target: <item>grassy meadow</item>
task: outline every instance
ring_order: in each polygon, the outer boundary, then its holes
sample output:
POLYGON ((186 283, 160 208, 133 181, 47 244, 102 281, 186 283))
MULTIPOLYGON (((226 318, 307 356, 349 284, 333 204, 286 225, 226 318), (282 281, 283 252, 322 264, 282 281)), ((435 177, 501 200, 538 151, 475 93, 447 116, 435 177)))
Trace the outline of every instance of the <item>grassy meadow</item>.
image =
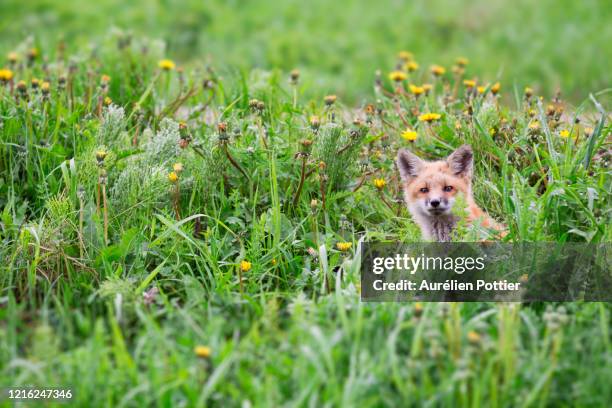
POLYGON ((507 86, 529 86, 549 96, 559 89, 574 102, 583 101, 589 93, 610 87, 612 77, 609 68, 612 52, 609 42, 612 37, 612 8, 607 0, 540 0, 535 4, 530 0, 491 0, 455 1, 446 0, 386 1, 367 4, 362 2, 313 0, 307 2, 292 0, 212 0, 204 2, 196 0, 170 0, 134 1, 104 0, 83 3, 72 0, 3 0, 2 11, 7 17, 0 20, 1 55, 14 50, 16 45, 31 36, 39 48, 51 51, 62 41, 71 52, 95 51, 111 27, 132 34, 135 40, 143 36, 162 39, 172 57, 185 61, 193 59, 248 72, 254 68, 289 71, 299 67, 304 73, 305 92, 313 98, 335 93, 354 103, 363 103, 371 91, 373 73, 378 69, 387 69, 390 58, 404 48, 415 53, 419 61, 450 66, 457 56, 469 56, 473 74, 487 80, 499 79, 507 86))
MULTIPOLYGON (((342 2, 286 3, 276 8, 273 2, 158 2, 148 8, 109 0, 83 5, 38 0, 26 3, 9 0, 6 8, 14 18, 3 18, 0 68, 0 389, 21 386, 71 388, 74 406, 466 406, 609 406, 612 401, 611 315, 609 303, 360 303, 359 249, 362 241, 384 239, 420 242, 420 232, 403 204, 394 158, 401 147, 431 159, 444 157, 462 144, 471 144, 475 153, 474 192, 477 202, 508 229, 507 241, 611 242, 609 25, 610 7, 603 2, 542 2, 531 10, 527 3, 477 2, 468 7, 440 2, 359 6, 342 2)), ((456 233, 456 241, 491 239, 485 230, 463 227, 456 233)))

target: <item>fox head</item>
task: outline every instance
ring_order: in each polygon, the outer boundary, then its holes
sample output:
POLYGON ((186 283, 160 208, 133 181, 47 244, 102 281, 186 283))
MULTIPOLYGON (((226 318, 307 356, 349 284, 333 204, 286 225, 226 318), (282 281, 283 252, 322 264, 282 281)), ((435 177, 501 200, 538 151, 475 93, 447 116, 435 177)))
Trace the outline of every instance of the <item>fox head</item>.
POLYGON ((437 217, 450 215, 457 195, 461 192, 467 200, 471 201, 471 183, 473 163, 473 154, 470 145, 463 145, 444 160, 432 162, 423 160, 407 150, 399 150, 397 158, 397 164, 402 179, 405 199, 412 214, 421 217, 437 217))

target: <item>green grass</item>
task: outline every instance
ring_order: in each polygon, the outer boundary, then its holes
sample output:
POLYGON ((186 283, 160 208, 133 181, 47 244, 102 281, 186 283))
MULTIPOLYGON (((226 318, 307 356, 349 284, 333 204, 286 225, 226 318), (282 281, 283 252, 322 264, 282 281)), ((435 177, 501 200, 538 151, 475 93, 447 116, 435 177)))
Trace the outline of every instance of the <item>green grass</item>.
POLYGON ((548 95, 560 88, 572 101, 579 102, 588 96, 588 92, 609 87, 612 82, 609 69, 612 8, 607 0, 554 0, 528 1, 479 0, 467 2, 436 0, 361 2, 315 0, 311 1, 203 1, 189 0, 137 1, 102 0, 85 4, 71 1, 39 0, 4 0, 2 10, 7 17, 0 21, 0 30, 3 34, 0 52, 9 52, 29 36, 43 49, 54 49, 62 38, 70 51, 89 49, 95 39, 107 35, 110 24, 133 36, 136 42, 141 34, 160 37, 168 46, 168 51, 183 63, 196 59, 248 70, 258 67, 268 70, 279 68, 288 71, 296 67, 308 73, 308 90, 316 95, 333 92, 351 100, 360 102, 369 95, 376 69, 388 69, 392 56, 403 49, 414 52, 421 64, 437 63, 449 67, 458 56, 470 57, 474 70, 470 73, 484 80, 500 79, 505 85, 534 86, 548 95))
MULTIPOLYGON (((503 102, 489 93, 468 97, 464 85, 447 73, 444 80, 432 80, 426 67, 440 60, 417 55, 423 67, 411 80, 434 84, 428 97, 396 96, 385 74, 378 92, 358 80, 352 86, 365 102, 354 105, 341 97, 328 107, 320 96, 334 89, 305 69, 295 95, 286 71, 214 71, 194 62, 182 73, 158 71, 157 62, 167 54, 141 37, 135 37, 131 47, 117 49, 115 40, 102 41, 94 58, 82 50, 75 59, 50 52, 46 71, 40 61, 14 66, 15 81, 25 80, 27 97, 7 84, 0 86, 0 240, 0 388, 25 385, 71 387, 78 406, 216 405, 363 406, 409 405, 460 406, 608 406, 612 398, 608 384, 612 371, 609 304, 603 303, 533 304, 452 303, 408 304, 366 304, 359 301, 359 265, 355 257, 361 240, 382 238, 418 241, 421 235, 400 201, 399 182, 393 163, 398 148, 409 148, 426 158, 444 157, 460 144, 471 143, 475 152, 475 194, 477 202, 508 227, 508 241, 610 242, 610 114, 598 111, 592 99, 576 106, 546 95, 525 98, 522 86, 502 85, 503 102), (49 98, 29 85, 33 76, 50 80, 49 98), (418 112, 440 112, 441 120, 430 125, 418 121, 418 112), (413 145, 398 136, 408 124, 419 132, 413 145), (69 61, 77 62, 63 89, 58 82, 69 61), (177 185, 167 179, 177 161, 184 164, 177 185), (210 358, 198 358, 193 351, 198 344, 211 347, 210 358), (372 185, 375 176, 388 182, 381 192, 372 185), (457 82, 455 102, 443 102, 457 82), (252 263, 251 270, 238 273, 243 259, 252 263), (337 242, 351 242, 349 251, 338 251, 337 242), (107 88, 102 86, 101 75, 111 75, 107 88), (320 128, 311 125, 311 116, 319 116, 320 128), (107 153, 102 161, 95 157, 101 149, 107 153), (142 54, 140 44, 148 44, 148 54, 142 54)), ((344 71, 334 73, 338 87, 352 83, 344 71)), ((393 68, 395 50, 384 56, 386 73, 393 68)), ((480 239, 476 232, 467 228, 457 240, 480 239)), ((606 103, 609 93, 594 88, 594 100, 606 103)), ((341 52, 350 67, 353 54, 341 52)), ((511 76, 525 73, 508 67, 511 76)), ((577 77, 577 81, 606 79, 577 77)))

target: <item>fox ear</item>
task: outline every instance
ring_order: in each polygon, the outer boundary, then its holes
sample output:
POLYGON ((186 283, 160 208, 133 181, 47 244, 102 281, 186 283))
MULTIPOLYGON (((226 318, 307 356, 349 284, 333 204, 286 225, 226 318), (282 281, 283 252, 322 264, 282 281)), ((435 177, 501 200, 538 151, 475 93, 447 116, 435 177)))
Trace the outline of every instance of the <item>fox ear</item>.
POLYGON ((463 145, 456 150, 447 158, 447 162, 451 170, 455 175, 464 177, 471 178, 472 174, 473 162, 473 154, 471 146, 467 145, 463 145))
POLYGON ((403 149, 398 152, 397 159, 397 164, 402 180, 408 180, 412 177, 416 177, 420 171, 422 167, 422 160, 411 152, 403 149))

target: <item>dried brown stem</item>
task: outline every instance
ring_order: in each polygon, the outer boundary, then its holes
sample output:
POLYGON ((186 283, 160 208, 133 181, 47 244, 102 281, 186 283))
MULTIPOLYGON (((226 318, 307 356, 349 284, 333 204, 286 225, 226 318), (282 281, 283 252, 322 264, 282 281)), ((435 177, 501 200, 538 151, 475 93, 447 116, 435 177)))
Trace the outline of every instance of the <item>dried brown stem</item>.
POLYGON ((234 159, 231 155, 227 146, 227 144, 224 144, 224 150, 227 157, 231 164, 238 170, 248 179, 249 179, 249 177, 245 171, 242 168, 234 159))
POLYGON ((293 205, 294 209, 297 205, 302 191, 303 186, 306 176, 306 165, 307 157, 306 155, 302 155, 302 161, 301 172, 300 181, 293 200, 293 205))

